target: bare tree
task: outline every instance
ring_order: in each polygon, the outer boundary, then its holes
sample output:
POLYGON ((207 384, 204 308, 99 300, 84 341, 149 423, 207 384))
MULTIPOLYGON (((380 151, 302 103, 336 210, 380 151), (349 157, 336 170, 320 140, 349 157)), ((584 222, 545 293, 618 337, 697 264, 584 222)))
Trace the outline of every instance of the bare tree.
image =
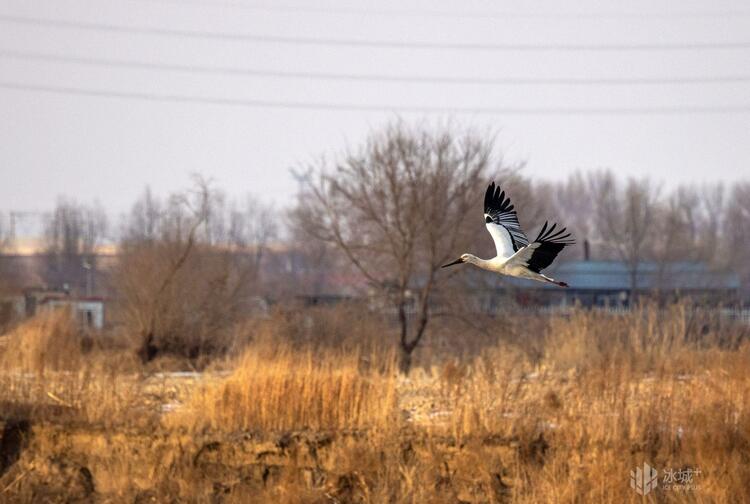
POLYGON ((148 361, 160 354, 169 353, 192 357, 223 350, 228 344, 229 330, 243 311, 243 302, 257 284, 263 251, 273 232, 273 220, 261 206, 248 205, 227 211, 224 197, 204 179, 196 176, 193 190, 173 195, 163 204, 148 191, 134 206, 129 219, 124 224, 123 238, 120 247, 119 263, 113 277, 126 327, 140 337, 138 352, 143 361, 148 361))
POLYGON ((726 208, 725 227, 727 255, 730 263, 740 274, 745 285, 750 281, 750 238, 750 182, 737 182, 732 186, 726 208))
POLYGON ((569 176, 565 181, 554 184, 546 190, 537 187, 537 193, 552 195, 554 209, 546 215, 559 215, 561 221, 568 223, 568 227, 580 240, 584 247, 590 247, 595 234, 595 217, 594 202, 591 197, 590 190, 586 176, 579 171, 569 176))
POLYGON ((657 260, 669 261, 690 260, 716 261, 721 223, 723 200, 723 186, 703 187, 699 190, 695 186, 678 186, 662 203, 655 224, 659 228, 658 238, 655 242, 655 253, 657 260))
POLYGON ((160 201, 154 197, 150 187, 146 187, 142 196, 134 205, 127 220, 124 225, 123 234, 128 241, 132 241, 144 243, 149 242, 153 242, 159 239, 159 226, 163 210, 160 201))
POLYGON ((699 215, 697 192, 685 187, 680 187, 667 197, 654 216, 651 224, 656 230, 652 248, 654 259, 660 264, 665 266, 674 261, 698 259, 700 254, 697 245, 697 230, 699 215))
MULTIPOLYGON (((284 223, 288 232, 284 242, 284 249, 275 254, 267 266, 271 269, 269 273, 279 280, 275 282, 275 295, 279 298, 304 298, 311 302, 315 302, 327 296, 347 295, 340 287, 349 279, 358 276, 357 271, 337 246, 329 241, 310 239, 311 235, 303 227, 305 219, 298 218, 299 207, 286 210, 284 223)), ((298 194, 305 193, 315 171, 308 166, 303 170, 292 169, 291 174, 298 183, 298 194)), ((349 292, 356 291, 355 286, 349 292)))
POLYGON ((45 280, 54 287, 68 286, 82 290, 89 280, 88 276, 95 270, 96 250, 101 243, 107 229, 107 221, 105 212, 98 204, 87 206, 79 204, 73 200, 60 198, 53 212, 47 216, 44 237, 46 263, 45 280))
POLYGON ((411 130, 398 123, 371 137, 361 149, 346 154, 332 167, 323 160, 310 167, 312 173, 299 193, 295 217, 297 228, 312 238, 334 246, 346 257, 349 263, 396 312, 400 326, 401 369, 408 372, 413 351, 419 344, 428 325, 434 294, 450 275, 440 272, 440 266, 457 254, 476 230, 469 224, 480 213, 479 200, 493 166, 491 141, 469 133, 455 136, 447 131, 433 132, 422 129, 411 130))
POLYGON ((640 263, 649 257, 655 228, 653 220, 656 216, 659 191, 648 179, 641 180, 629 179, 623 187, 610 171, 599 171, 589 177, 590 189, 595 207, 595 217, 594 222, 598 236, 613 248, 618 257, 627 265, 630 281, 630 301, 634 300, 638 289, 638 276, 640 263))
POLYGON ((263 205, 253 198, 248 196, 242 204, 233 204, 229 210, 227 227, 225 240, 233 249, 245 252, 250 262, 249 270, 256 272, 258 271, 269 241, 277 235, 278 231, 277 224, 272 209, 263 205))
POLYGON ((723 243, 726 230, 724 221, 726 212, 726 204, 725 189, 722 183, 703 185, 698 195, 702 216, 698 223, 697 230, 702 257, 715 265, 723 265, 726 258, 726 248, 723 243))

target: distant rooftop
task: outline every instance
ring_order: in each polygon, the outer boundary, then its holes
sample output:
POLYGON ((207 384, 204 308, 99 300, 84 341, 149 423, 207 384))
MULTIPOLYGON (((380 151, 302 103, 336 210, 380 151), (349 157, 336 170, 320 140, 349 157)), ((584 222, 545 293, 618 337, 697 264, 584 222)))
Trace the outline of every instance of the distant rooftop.
MULTIPOLYGON (((662 263, 648 261, 639 263, 637 278, 638 289, 645 290, 661 289, 666 290, 723 290, 740 288, 740 279, 736 273, 711 269, 706 263, 685 261, 662 263)), ((580 260, 562 263, 549 274, 556 279, 567 282, 572 289, 591 290, 630 290, 630 270, 624 262, 609 260, 580 260)), ((543 287, 552 287, 542 284, 543 287)), ((527 281, 524 286, 529 286, 527 281)))

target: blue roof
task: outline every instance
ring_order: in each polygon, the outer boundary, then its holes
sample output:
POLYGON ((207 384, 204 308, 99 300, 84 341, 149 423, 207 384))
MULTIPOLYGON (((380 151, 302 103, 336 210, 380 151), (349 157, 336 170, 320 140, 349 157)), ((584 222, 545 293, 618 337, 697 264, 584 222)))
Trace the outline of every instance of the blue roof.
MULTIPOLYGON (((638 289, 647 290, 659 289, 670 290, 716 290, 739 289, 741 281, 736 273, 711 269, 706 263, 687 261, 660 263, 647 261, 638 264, 637 284, 638 289)), ((585 261, 581 260, 560 263, 557 267, 549 270, 548 276, 568 283, 572 289, 597 290, 630 290, 630 271, 625 262, 609 260, 585 261)), ((553 286, 526 282, 512 282, 518 286, 547 288, 553 286)))

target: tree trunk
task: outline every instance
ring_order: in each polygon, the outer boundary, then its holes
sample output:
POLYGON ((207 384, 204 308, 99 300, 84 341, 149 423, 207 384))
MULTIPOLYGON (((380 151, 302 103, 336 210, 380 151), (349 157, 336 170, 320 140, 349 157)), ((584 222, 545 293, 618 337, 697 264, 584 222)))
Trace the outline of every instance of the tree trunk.
POLYGON ((401 373, 408 374, 411 366, 411 354, 413 349, 408 341, 408 319, 406 311, 406 302, 404 297, 402 295, 398 305, 398 316, 400 327, 400 346, 399 369, 401 373))
POLYGON ((145 364, 151 361, 156 357, 159 352, 159 348, 154 344, 154 337, 153 332, 148 332, 142 339, 142 343, 137 352, 137 354, 143 364, 145 364))
POLYGON ((412 354, 414 347, 401 345, 400 347, 399 362, 399 370, 403 375, 408 375, 410 371, 412 363, 412 354))
POLYGON ((426 302, 421 302, 420 317, 417 325, 415 337, 410 341, 408 339, 408 320, 406 316, 405 307, 403 304, 399 307, 399 316, 401 323, 401 336, 399 369, 404 374, 408 374, 411 368, 412 362, 412 354, 420 342, 425 332, 429 317, 429 308, 426 302))
POLYGON ((630 290, 628 302, 628 307, 632 308, 634 304, 638 286, 637 281, 638 270, 637 266, 632 266, 630 273, 630 290))

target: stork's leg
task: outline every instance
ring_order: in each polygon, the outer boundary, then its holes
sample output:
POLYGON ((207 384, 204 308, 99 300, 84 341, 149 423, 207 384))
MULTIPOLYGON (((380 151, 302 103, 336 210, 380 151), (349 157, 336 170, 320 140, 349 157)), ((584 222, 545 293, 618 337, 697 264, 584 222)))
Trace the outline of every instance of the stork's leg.
POLYGON ((542 280, 547 282, 552 283, 561 287, 565 287, 566 288, 570 286, 566 283, 561 281, 556 281, 556 280, 546 276, 546 275, 539 273, 541 274, 539 274, 542 280))
POLYGON ((534 280, 548 283, 552 283, 561 287, 568 287, 567 283, 553 279, 541 273, 536 272, 525 267, 519 267, 506 273, 512 276, 534 280))

